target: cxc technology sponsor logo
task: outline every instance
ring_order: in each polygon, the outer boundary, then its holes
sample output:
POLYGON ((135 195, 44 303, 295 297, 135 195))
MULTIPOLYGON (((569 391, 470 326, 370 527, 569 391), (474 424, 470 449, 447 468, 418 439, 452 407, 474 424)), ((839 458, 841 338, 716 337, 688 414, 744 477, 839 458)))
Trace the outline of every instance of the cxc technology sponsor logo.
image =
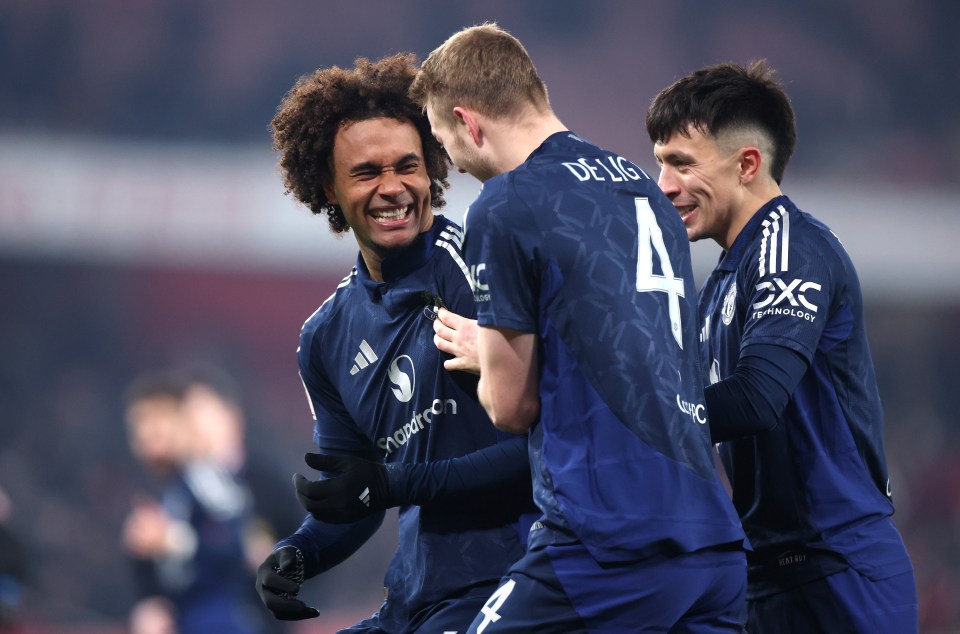
POLYGON ((806 320, 811 322, 815 321, 818 307, 807 299, 806 293, 821 291, 822 287, 819 283, 811 282, 795 279, 788 283, 777 277, 770 281, 764 281, 756 286, 756 291, 765 291, 766 295, 752 305, 754 311, 753 318, 757 319, 770 315, 786 315, 806 320))
POLYGON ((486 262, 469 266, 469 279, 474 295, 475 302, 489 301, 490 296, 486 270, 487 267, 486 262))

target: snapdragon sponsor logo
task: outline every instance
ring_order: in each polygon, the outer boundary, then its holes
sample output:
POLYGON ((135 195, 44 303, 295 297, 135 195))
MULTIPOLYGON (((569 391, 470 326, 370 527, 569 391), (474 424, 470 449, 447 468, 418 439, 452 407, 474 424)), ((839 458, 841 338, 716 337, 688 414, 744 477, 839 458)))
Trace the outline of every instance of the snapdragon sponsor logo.
POLYGON ((434 399, 429 407, 420 412, 415 413, 411 420, 395 431, 392 435, 377 439, 377 445, 387 456, 406 444, 415 436, 433 422, 435 417, 448 414, 457 415, 457 402, 453 399, 434 399))
POLYGON ((388 379, 392 384, 391 391, 398 400, 403 403, 409 402, 413 397, 416 380, 415 377, 415 371, 412 359, 407 355, 401 355, 393 360, 388 369, 388 379), (409 373, 404 371, 401 366, 407 367, 409 373))
POLYGON ((821 291, 822 287, 819 283, 811 282, 806 282, 800 279, 795 279, 789 282, 785 282, 778 277, 770 281, 764 281, 756 286, 756 290, 767 292, 751 307, 754 309, 753 318, 757 319, 770 315, 783 315, 803 319, 811 322, 815 321, 818 310, 818 306, 807 299, 806 294, 821 291))
POLYGON ((706 414, 705 405, 701 403, 696 403, 682 400, 679 394, 677 394, 676 401, 677 405, 681 412, 689 416, 694 421, 701 425, 705 425, 707 421, 706 414))

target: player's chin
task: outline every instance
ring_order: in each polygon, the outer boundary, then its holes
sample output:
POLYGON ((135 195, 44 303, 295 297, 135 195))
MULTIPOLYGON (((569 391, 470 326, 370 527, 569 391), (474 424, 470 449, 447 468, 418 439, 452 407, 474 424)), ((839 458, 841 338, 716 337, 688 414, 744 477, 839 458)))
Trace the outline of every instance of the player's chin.
POLYGON ((695 226, 691 225, 686 225, 686 231, 687 237, 689 242, 697 242, 705 237, 695 226))

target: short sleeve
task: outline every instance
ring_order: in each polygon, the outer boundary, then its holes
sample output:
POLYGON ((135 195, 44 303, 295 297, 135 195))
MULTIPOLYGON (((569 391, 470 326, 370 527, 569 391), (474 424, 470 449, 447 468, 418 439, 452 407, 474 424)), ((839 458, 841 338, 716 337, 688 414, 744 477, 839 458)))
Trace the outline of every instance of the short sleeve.
POLYGON ((834 309, 833 297, 839 292, 837 279, 842 280, 842 263, 833 248, 807 225, 807 231, 795 231, 792 238, 779 237, 765 227, 746 266, 741 269, 744 278, 736 281, 746 293, 746 314, 741 349, 753 344, 770 344, 784 346, 796 351, 811 361, 834 309))
POLYGON ((470 268, 479 325, 484 326, 505 327, 524 332, 536 332, 538 320, 538 282, 535 241, 531 236, 533 228, 528 222, 530 215, 519 196, 502 196, 509 184, 502 181, 495 191, 488 193, 486 189, 471 207, 466 219, 467 230, 465 246, 466 259, 470 268))

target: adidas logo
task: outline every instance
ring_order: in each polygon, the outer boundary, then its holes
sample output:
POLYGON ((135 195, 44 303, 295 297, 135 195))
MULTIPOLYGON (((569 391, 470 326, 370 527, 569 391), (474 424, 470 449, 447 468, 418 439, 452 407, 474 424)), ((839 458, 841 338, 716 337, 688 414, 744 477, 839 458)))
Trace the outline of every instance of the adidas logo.
POLYGON ((366 507, 370 507, 371 500, 370 491, 369 487, 367 487, 360 493, 359 499, 366 507))
POLYGON ((379 359, 366 340, 362 340, 360 344, 360 350, 355 357, 353 366, 350 371, 351 376, 355 375, 362 369, 379 359))

